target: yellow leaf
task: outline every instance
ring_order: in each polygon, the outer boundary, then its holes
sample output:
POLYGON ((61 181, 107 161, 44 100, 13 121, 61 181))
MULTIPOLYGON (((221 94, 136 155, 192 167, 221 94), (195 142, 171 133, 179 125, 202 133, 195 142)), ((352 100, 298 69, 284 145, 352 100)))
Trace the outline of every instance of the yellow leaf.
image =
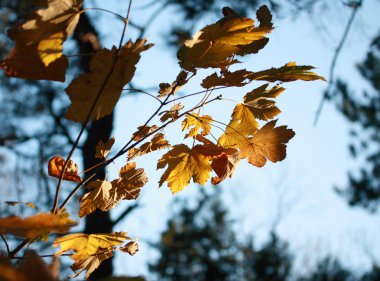
POLYGON ((211 130, 211 124, 213 121, 212 117, 208 115, 201 116, 197 116, 199 115, 195 113, 189 113, 191 114, 186 114, 186 117, 182 123, 182 130, 184 131, 188 129, 190 129, 189 133, 185 134, 185 138, 192 137, 198 135, 199 130, 201 130, 201 135, 205 136, 209 134, 211 130))
POLYGON ((192 178, 195 183, 204 184, 209 180, 211 169, 210 160, 215 157, 221 154, 222 152, 218 150, 214 150, 211 146, 206 148, 206 145, 197 145, 191 149, 184 144, 176 145, 168 152, 162 156, 157 165, 157 169, 161 169, 167 167, 159 182, 159 187, 166 181, 173 194, 180 191, 189 184, 192 178))
POLYGON ((289 82, 299 80, 309 81, 320 80, 327 81, 324 77, 318 75, 310 71, 310 70, 315 68, 311 66, 297 66, 295 62, 290 62, 279 68, 273 68, 259 72, 255 72, 247 76, 250 80, 262 80, 270 82, 280 81, 283 82, 289 82))
MULTIPOLYGON (((232 58, 240 52, 247 52, 245 46, 251 44, 264 38, 266 34, 270 33, 273 28, 271 23, 267 21, 268 16, 260 18, 265 20, 261 22, 259 27, 254 27, 254 20, 247 18, 242 18, 236 15, 229 14, 214 24, 207 26, 197 33, 191 40, 187 40, 177 53, 182 68, 193 72, 197 68, 217 67, 224 69, 228 66, 238 61, 232 58)), ((269 10, 265 7, 266 12, 270 15, 269 10)))
POLYGON ((275 101, 268 99, 274 98, 281 94, 285 89, 279 86, 276 86, 267 90, 268 84, 264 84, 266 85, 261 86, 246 94, 244 98, 244 105, 248 106, 248 109, 251 111, 255 118, 266 121, 273 118, 281 112, 279 108, 276 105, 275 101))
POLYGON ((100 139, 97 145, 96 148, 95 158, 102 158, 100 159, 106 158, 110 151, 110 150, 115 142, 115 138, 114 137, 110 139, 105 143, 101 140, 100 139))
POLYGON ((79 233, 66 235, 58 238, 53 242, 53 247, 57 247, 59 246, 62 248, 54 255, 59 256, 65 252, 73 250, 75 252, 69 257, 74 260, 77 261, 85 259, 102 251, 108 250, 112 250, 116 246, 121 245, 126 240, 132 240, 128 237, 126 232, 115 232, 117 233, 94 234, 90 234, 79 233))
POLYGON ((245 106, 246 105, 240 103, 236 105, 232 115, 230 123, 228 124, 224 133, 219 139, 218 142, 221 146, 225 147, 236 148, 247 141, 246 139, 251 136, 256 132, 258 128, 258 124, 254 116, 249 107, 245 106))
MULTIPOLYGON (((61 175, 66 161, 62 157, 58 156, 54 156, 49 160, 48 165, 48 174, 53 177, 60 178, 61 175)), ((67 165, 65 173, 63 177, 63 180, 78 182, 82 181, 79 175, 78 174, 78 166, 71 160, 70 159, 67 165)))
POLYGON ((255 166, 260 167, 264 166, 267 160, 267 159, 272 162, 282 161, 286 156, 286 144, 295 134, 293 130, 287 128, 287 126, 282 126, 275 128, 277 120, 274 120, 264 125, 261 129, 257 131, 255 135, 247 141, 241 151, 241 158, 247 158, 248 162, 255 166))
POLYGON ((128 160, 130 160, 138 156, 139 156, 158 150, 163 149, 171 147, 170 146, 169 142, 165 139, 163 133, 159 133, 154 136, 150 142, 147 142, 142 145, 138 148, 132 148, 129 152, 128 156, 128 160))
POLYGON ((68 231, 70 227, 74 226, 77 222, 70 220, 68 214, 64 213, 60 215, 48 213, 41 213, 25 218, 16 217, 0 218, 0 234, 11 234, 27 238, 34 238, 41 235, 52 232, 59 233, 64 233, 68 231))
POLYGON ((89 183, 86 187, 89 191, 81 197, 79 201, 82 202, 79 212, 79 216, 82 217, 87 215, 91 213, 97 209, 104 211, 107 209, 108 203, 110 199, 110 191, 112 187, 111 183, 107 181, 96 180, 89 183))
POLYGON ((185 107, 180 103, 178 103, 171 107, 172 108, 168 111, 164 111, 159 114, 160 115, 162 115, 160 119, 161 122, 164 122, 170 119, 173 121, 177 119, 179 114, 179 111, 185 107))
POLYGON ((74 254, 70 255, 70 258, 76 262, 70 267, 74 270, 81 270, 77 275, 84 270, 87 270, 86 278, 88 278, 92 271, 96 269, 102 261, 112 256, 116 246, 123 244, 125 240, 131 240, 125 232, 115 232, 117 233, 95 234, 89 234, 91 235, 80 233, 67 235, 56 239, 53 244, 53 248, 59 246, 62 248, 54 255, 58 256, 68 251, 74 250, 74 254))
POLYGON ((132 139, 135 141, 137 141, 145 137, 153 131, 157 129, 159 127, 155 125, 151 126, 139 126, 137 131, 134 134, 133 132, 132 139))
POLYGON ((71 82, 66 91, 70 98, 71 104, 65 118, 83 123, 85 120, 98 95, 100 95, 90 116, 90 120, 97 120, 111 113, 114 109, 123 89, 124 85, 131 81, 134 75, 136 69, 136 65, 140 58, 140 53, 151 48, 151 44, 145 44, 147 40, 139 39, 134 43, 129 41, 119 50, 114 46, 112 50, 104 49, 97 52, 92 58, 90 62, 90 72, 80 76, 71 82))

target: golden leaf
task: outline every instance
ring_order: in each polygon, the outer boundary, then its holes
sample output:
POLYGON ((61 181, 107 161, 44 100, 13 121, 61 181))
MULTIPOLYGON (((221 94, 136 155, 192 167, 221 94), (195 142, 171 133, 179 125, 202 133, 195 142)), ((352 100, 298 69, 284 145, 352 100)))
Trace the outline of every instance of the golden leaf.
POLYGON ((90 72, 82 75, 72 81, 66 90, 71 100, 71 104, 65 117, 74 121, 85 122, 86 118, 98 95, 100 95, 90 116, 91 121, 99 119, 111 113, 120 97, 124 85, 131 81, 134 75, 136 69, 136 65, 140 58, 140 53, 149 49, 152 45, 146 44, 146 39, 139 39, 134 43, 129 40, 119 51, 115 46, 111 50, 103 49, 95 53, 90 62, 90 72))
POLYGON ((162 156, 157 165, 157 169, 161 169, 167 167, 159 182, 159 187, 166 181, 173 194, 180 191, 189 184, 192 178, 195 183, 204 184, 209 180, 211 169, 210 160, 222 153, 220 150, 215 150, 212 146, 200 145, 196 145, 191 149, 184 144, 174 145, 171 150, 162 156))
POLYGON ((274 98, 281 94, 285 89, 279 86, 276 86, 267 90, 268 84, 264 84, 266 85, 261 86, 246 94, 244 98, 244 105, 248 106, 249 110, 251 111, 255 118, 266 121, 273 118, 281 112, 279 108, 276 105, 275 101, 268 99, 274 98))
POLYGON ((248 162, 255 166, 260 167, 264 166, 267 160, 267 159, 272 162, 282 161, 286 156, 286 144, 295 134, 293 130, 287 128, 287 126, 282 126, 275 128, 277 120, 274 120, 264 125, 261 129, 256 132, 255 135, 246 142, 241 151, 241 158, 247 158, 248 162))
POLYGON ((139 156, 158 150, 163 149, 171 147, 170 146, 169 142, 165 139, 163 133, 159 133, 154 136, 150 142, 147 142, 143 144, 138 148, 133 148, 129 150, 128 155, 128 160, 130 160, 138 156, 139 156))
POLYGON ((68 213, 64 213, 60 215, 48 213, 39 213, 29 217, 24 218, 16 217, 0 218, 0 234, 11 234, 27 238, 34 238, 51 232, 60 233, 64 233, 68 231, 70 227, 74 226, 76 222, 69 219, 68 213))
POLYGON ((221 146, 225 147, 236 148, 240 146, 246 142, 248 137, 253 135, 258 129, 258 124, 254 116, 249 107, 241 103, 236 105, 232 115, 230 123, 228 124, 224 133, 219 139, 218 142, 221 146))
POLYGON ((89 183, 86 187, 89 191, 82 196, 79 201, 82 202, 79 212, 79 217, 85 216, 91 213, 97 209, 104 211, 107 209, 108 203, 110 199, 110 191, 112 187, 111 183, 107 181, 96 180, 89 183))
MULTIPOLYGON (((53 177, 60 178, 64 166, 66 161, 62 157, 58 156, 54 156, 49 160, 48 165, 48 174, 53 177)), ((78 182, 81 182, 82 180, 78 174, 78 166, 71 160, 69 160, 63 178, 63 180, 78 182)))
POLYGON ((159 127, 155 125, 151 126, 139 126, 137 131, 134 134, 133 132, 132 139, 135 141, 137 141, 145 137, 153 131, 157 129, 159 127))
POLYGON ((201 116, 197 116, 199 115, 195 113, 189 113, 191 114, 186 114, 186 117, 182 123, 182 130, 185 131, 186 129, 190 129, 189 133, 185 134, 185 138, 192 137, 198 135, 199 130, 201 130, 201 135, 207 135, 210 133, 211 129, 211 124, 213 121, 212 117, 208 115, 201 116))
POLYGON ((100 139, 96 147, 95 159, 96 158, 102 158, 100 159, 106 158, 110 151, 110 150, 115 142, 115 138, 113 137, 106 142, 105 143, 101 140, 100 139))
POLYGON ((213 185, 217 185, 218 184, 229 177, 230 178, 231 178, 236 168, 236 167, 240 160, 240 154, 237 150, 233 149, 226 149, 225 153, 212 160, 211 166, 214 171, 217 175, 218 176, 212 177, 211 181, 213 185))
POLYGON ((160 119, 161 122, 164 122, 170 119, 173 121, 177 119, 179 114, 179 111, 185 107, 180 103, 178 103, 171 107, 172 108, 168 111, 164 111, 159 114, 160 115, 162 115, 160 119))
POLYGON ((116 246, 123 244, 125 240, 131 240, 125 232, 115 232, 117 233, 95 234, 89 234, 91 235, 80 233, 67 235, 56 239, 53 244, 53 248, 59 246, 62 248, 54 255, 59 256, 65 252, 73 250, 74 254, 69 257, 75 261, 71 268, 74 270, 81 270, 77 275, 84 270, 87 270, 86 278, 90 275, 92 271, 96 269, 102 261, 112 256, 116 246))
MULTIPOLYGON (((232 58, 241 51, 247 53, 245 46, 251 44, 256 41, 263 39, 265 35, 271 32, 273 28, 271 23, 267 21, 268 17, 261 16, 260 27, 254 27, 254 20, 237 16, 230 13, 216 23, 207 26, 197 33, 191 40, 187 40, 177 53, 182 68, 193 72, 197 68, 201 68, 216 67, 224 69, 228 66, 238 61, 232 58)), ((270 15, 268 8, 260 8, 264 10, 270 15)))
POLYGON ((311 66, 297 66, 295 62, 290 62, 279 68, 273 68, 266 70, 258 72, 254 72, 246 77, 252 80, 262 80, 270 82, 280 81, 283 82, 289 82, 299 80, 309 81, 320 80, 327 81, 324 77, 318 75, 310 71, 310 70, 315 68, 311 66))

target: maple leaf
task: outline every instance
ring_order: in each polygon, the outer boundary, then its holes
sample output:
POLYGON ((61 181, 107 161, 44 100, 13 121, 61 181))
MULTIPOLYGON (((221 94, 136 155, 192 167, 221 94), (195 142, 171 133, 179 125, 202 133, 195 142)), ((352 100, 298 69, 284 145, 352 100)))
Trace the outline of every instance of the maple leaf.
POLYGON ((27 238, 32 238, 43 235, 47 233, 53 232, 58 233, 64 233, 68 231, 70 227, 74 226, 76 222, 70 219, 68 214, 64 213, 59 215, 50 213, 39 213, 30 217, 22 218, 16 216, 14 217, 0 218, 0 234, 11 234, 27 238))
POLYGON ((6 69, 6 75, 27 79, 65 81, 65 72, 68 66, 67 58, 62 53, 62 44, 72 33, 78 22, 80 14, 80 8, 83 2, 82 0, 47 0, 47 7, 33 10, 23 23, 14 26, 8 30, 8 36, 17 43, 15 47, 1 65, 0 67, 6 69))
MULTIPOLYGON (((197 68, 217 67, 223 69, 239 61, 233 59, 234 55, 249 53, 247 45, 251 46, 256 41, 262 40, 264 36, 272 31, 273 27, 270 21, 271 16, 267 6, 260 7, 260 14, 259 21, 261 21, 259 27, 254 27, 254 20, 247 18, 242 18, 232 13, 230 13, 216 23, 207 26, 197 33, 191 40, 187 40, 179 50, 177 54, 181 67, 186 70, 193 71, 197 68)), ((257 51, 257 49, 251 52, 257 51)))
POLYGON ((101 140, 100 139, 96 147, 96 149, 95 158, 99 158, 103 159, 106 158, 110 151, 110 150, 115 142, 115 138, 114 137, 105 142, 105 143, 101 140))
POLYGON ((117 233, 95 234, 89 234, 91 235, 80 233, 67 235, 56 239, 53 244, 53 248, 59 246, 62 248, 54 255, 58 256, 68 251, 74 250, 74 254, 70 255, 70 258, 76 262, 70 267, 74 270, 82 270, 78 273, 87 270, 86 278, 99 266, 102 261, 112 256, 116 246, 123 244, 125 240, 131 240, 125 232, 115 232, 117 233))
POLYGON ((129 150, 128 155, 128 160, 130 160, 138 156, 140 156, 157 150, 169 148, 170 146, 169 142, 165 139, 163 133, 159 133, 154 136, 150 142, 147 142, 143 144, 138 148, 133 148, 129 150))
POLYGON ((309 81, 320 80, 327 81, 324 77, 318 75, 310 71, 310 70, 315 68, 311 66, 299 66, 294 62, 290 62, 279 68, 273 68, 266 70, 258 72, 254 72, 246 77, 255 80, 262 80, 270 82, 280 81, 283 82, 289 82, 299 80, 309 81))
POLYGON ((98 209, 104 211, 108 211, 113 208, 122 200, 135 200, 139 196, 141 189, 148 181, 145 173, 143 169, 136 169, 136 163, 131 162, 120 169, 119 178, 110 182, 103 180, 96 180, 89 183, 86 187, 89 191, 80 198, 81 206, 80 205, 79 216, 82 217, 87 215, 98 209))
POLYGON ((166 181, 173 194, 182 190, 185 186, 189 185, 191 178, 196 183, 202 184, 202 185, 206 183, 210 176, 211 168, 210 160, 215 157, 221 154, 222 150, 216 150, 213 146, 203 145, 196 145, 191 149, 184 144, 174 145, 172 149, 162 156, 157 165, 157 169, 167 168, 161 177, 159 184, 160 187, 166 181))
POLYGON ((139 126, 137 131, 134 134, 133 132, 132 139, 135 141, 137 141, 145 137, 153 131, 154 131, 159 127, 155 125, 151 126, 139 126))
POLYGON ((212 177, 211 181, 213 185, 217 185, 218 184, 229 177, 230 178, 231 178, 240 160, 240 154, 238 150, 232 149, 225 149, 225 153, 212 160, 211 166, 214 171, 217 175, 218 176, 212 177))
POLYGON ((79 212, 79 217, 85 216, 91 213, 97 209, 104 211, 107 209, 108 203, 110 199, 110 189, 112 188, 112 184, 108 181, 96 180, 89 183, 86 187, 89 191, 82 196, 79 201, 82 202, 79 212))
MULTIPOLYGON (((64 166, 66 161, 62 157, 58 156, 54 156, 49 160, 48 165, 48 174, 53 177, 60 178, 64 166)), ((63 180, 78 182, 81 182, 82 180, 78 174, 78 166, 71 160, 69 160, 66 169, 65 173, 63 177, 63 180)))
POLYGON ((123 252, 125 252, 131 255, 133 255, 139 250, 138 243, 135 241, 131 241, 119 249, 123 252))
POLYGON ((169 111, 164 111, 159 114, 160 115, 162 115, 160 119, 161 122, 164 122, 170 119, 173 121, 177 119, 179 115, 179 111, 185 107, 180 103, 178 103, 171 107, 169 111))
POLYGON ((231 120, 227 126, 225 131, 219 139, 218 142, 221 146, 226 147, 235 148, 242 144, 240 143, 245 143, 247 138, 252 135, 256 132, 258 128, 258 124, 250 108, 241 103, 236 105, 233 112, 231 116, 231 120))
POLYGON ((99 97, 91 113, 89 120, 97 120, 111 113, 120 97, 124 85, 131 81, 134 75, 136 69, 136 65, 140 59, 140 53, 149 49, 153 44, 146 44, 146 39, 139 39, 134 43, 130 40, 119 50, 114 46, 112 50, 102 49, 94 54, 90 62, 90 72, 82 75, 72 81, 66 89, 66 91, 70 98, 71 104, 66 115, 66 118, 74 121, 85 122, 87 116, 97 97, 99 97))
POLYGON ((192 137, 198 135, 199 130, 201 130, 201 135, 207 135, 210 133, 211 129, 211 124, 213 121, 212 117, 208 115, 201 116, 197 116, 199 115, 195 113, 188 113, 190 114, 186 114, 186 118, 183 120, 182 125, 182 130, 185 131, 186 129, 190 129, 189 133, 185 134, 185 138, 192 137))
POLYGON ((254 116, 258 119, 266 121, 273 118, 281 112, 279 108, 275 105, 275 101, 268 99, 274 98, 281 94, 285 89, 279 86, 276 86, 267 90, 268 84, 264 84, 266 85, 261 86, 246 94, 244 98, 244 105, 247 106, 254 116))
POLYGON ((182 70, 178 75, 176 79, 172 84, 166 83, 160 83, 159 86, 160 89, 158 93, 159 93, 158 97, 163 97, 167 96, 171 94, 175 94, 183 85, 187 83, 187 80, 188 72, 182 70))
POLYGON ((267 159, 272 162, 282 161, 286 156, 286 144, 295 134, 293 130, 287 128, 287 126, 282 126, 275 128, 277 120, 273 120, 264 125, 261 129, 256 132, 254 136, 244 143, 241 152, 241 158, 247 158, 248 162, 255 166, 260 167, 264 166, 267 160, 267 159))
POLYGON ((242 70, 238 70, 234 72, 225 72, 222 76, 218 76, 217 73, 214 73, 205 78, 202 82, 201 86, 207 89, 213 88, 214 87, 219 86, 232 87, 230 86, 242 87, 249 83, 247 76, 248 75, 252 73, 244 69, 242 70))

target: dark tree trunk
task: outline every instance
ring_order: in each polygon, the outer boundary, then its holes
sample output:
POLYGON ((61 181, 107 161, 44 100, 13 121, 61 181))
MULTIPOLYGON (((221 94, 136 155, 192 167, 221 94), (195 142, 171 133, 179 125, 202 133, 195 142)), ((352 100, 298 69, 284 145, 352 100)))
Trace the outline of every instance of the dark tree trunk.
MULTIPOLYGON (((94 158, 96 145, 100 139, 106 142, 109 138, 113 127, 113 114, 112 114, 92 123, 87 130, 87 137, 85 141, 82 153, 84 168, 86 170, 99 162, 99 159, 94 158)), ((91 23, 89 18, 84 12, 80 18, 79 23, 74 34, 74 37, 77 42, 81 54, 90 54, 99 49, 100 47, 96 30, 91 23)), ((86 215, 85 233, 107 233, 112 232, 113 225, 108 212, 95 211, 95 212, 87 216, 86 215)), ((92 273, 91 280, 99 280, 111 275, 113 271, 112 258, 111 258, 103 262, 98 269, 92 273)), ((89 67, 90 56, 81 56, 80 64, 83 71, 88 73, 89 67)), ((104 170, 99 171, 95 179, 105 179, 105 168, 104 170)), ((89 175, 85 175, 86 179, 89 175)))

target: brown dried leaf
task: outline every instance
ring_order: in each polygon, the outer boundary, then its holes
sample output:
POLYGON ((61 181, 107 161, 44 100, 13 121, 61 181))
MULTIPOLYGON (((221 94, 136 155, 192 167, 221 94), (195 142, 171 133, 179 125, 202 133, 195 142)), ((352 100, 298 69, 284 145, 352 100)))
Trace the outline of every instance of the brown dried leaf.
POLYGON ((97 145, 96 148, 95 158, 102 158, 100 159, 106 158, 110 151, 110 150, 115 142, 115 138, 113 137, 106 142, 105 143, 101 140, 100 139, 97 145))
POLYGON ((134 158, 157 150, 169 148, 170 146, 169 142, 165 139, 163 133, 159 133, 154 136, 150 142, 147 142, 142 145, 138 148, 132 148, 129 152, 128 157, 128 161, 134 158))
POLYGON ((159 114, 160 115, 162 115, 160 119, 161 122, 164 122, 170 119, 173 121, 177 119, 179 114, 179 111, 185 107, 180 103, 177 103, 179 104, 175 104, 169 111, 164 111, 159 114))
POLYGON ((135 141, 137 141, 145 137, 153 131, 157 129, 159 127, 155 125, 151 126, 139 126, 137 131, 134 134, 133 132, 132 139, 135 141))
POLYGON ((134 255, 138 250, 139 252, 139 247, 137 242, 136 241, 132 241, 128 243, 119 249, 122 250, 120 251, 127 253, 131 255, 134 255))
MULTIPOLYGON (((58 156, 54 156, 49 160, 48 165, 48 174, 53 177, 60 178, 61 175, 66 161, 62 157, 58 156)), ((71 160, 69 160, 63 178, 63 180, 78 182, 81 182, 82 180, 78 174, 78 166, 71 160)))

